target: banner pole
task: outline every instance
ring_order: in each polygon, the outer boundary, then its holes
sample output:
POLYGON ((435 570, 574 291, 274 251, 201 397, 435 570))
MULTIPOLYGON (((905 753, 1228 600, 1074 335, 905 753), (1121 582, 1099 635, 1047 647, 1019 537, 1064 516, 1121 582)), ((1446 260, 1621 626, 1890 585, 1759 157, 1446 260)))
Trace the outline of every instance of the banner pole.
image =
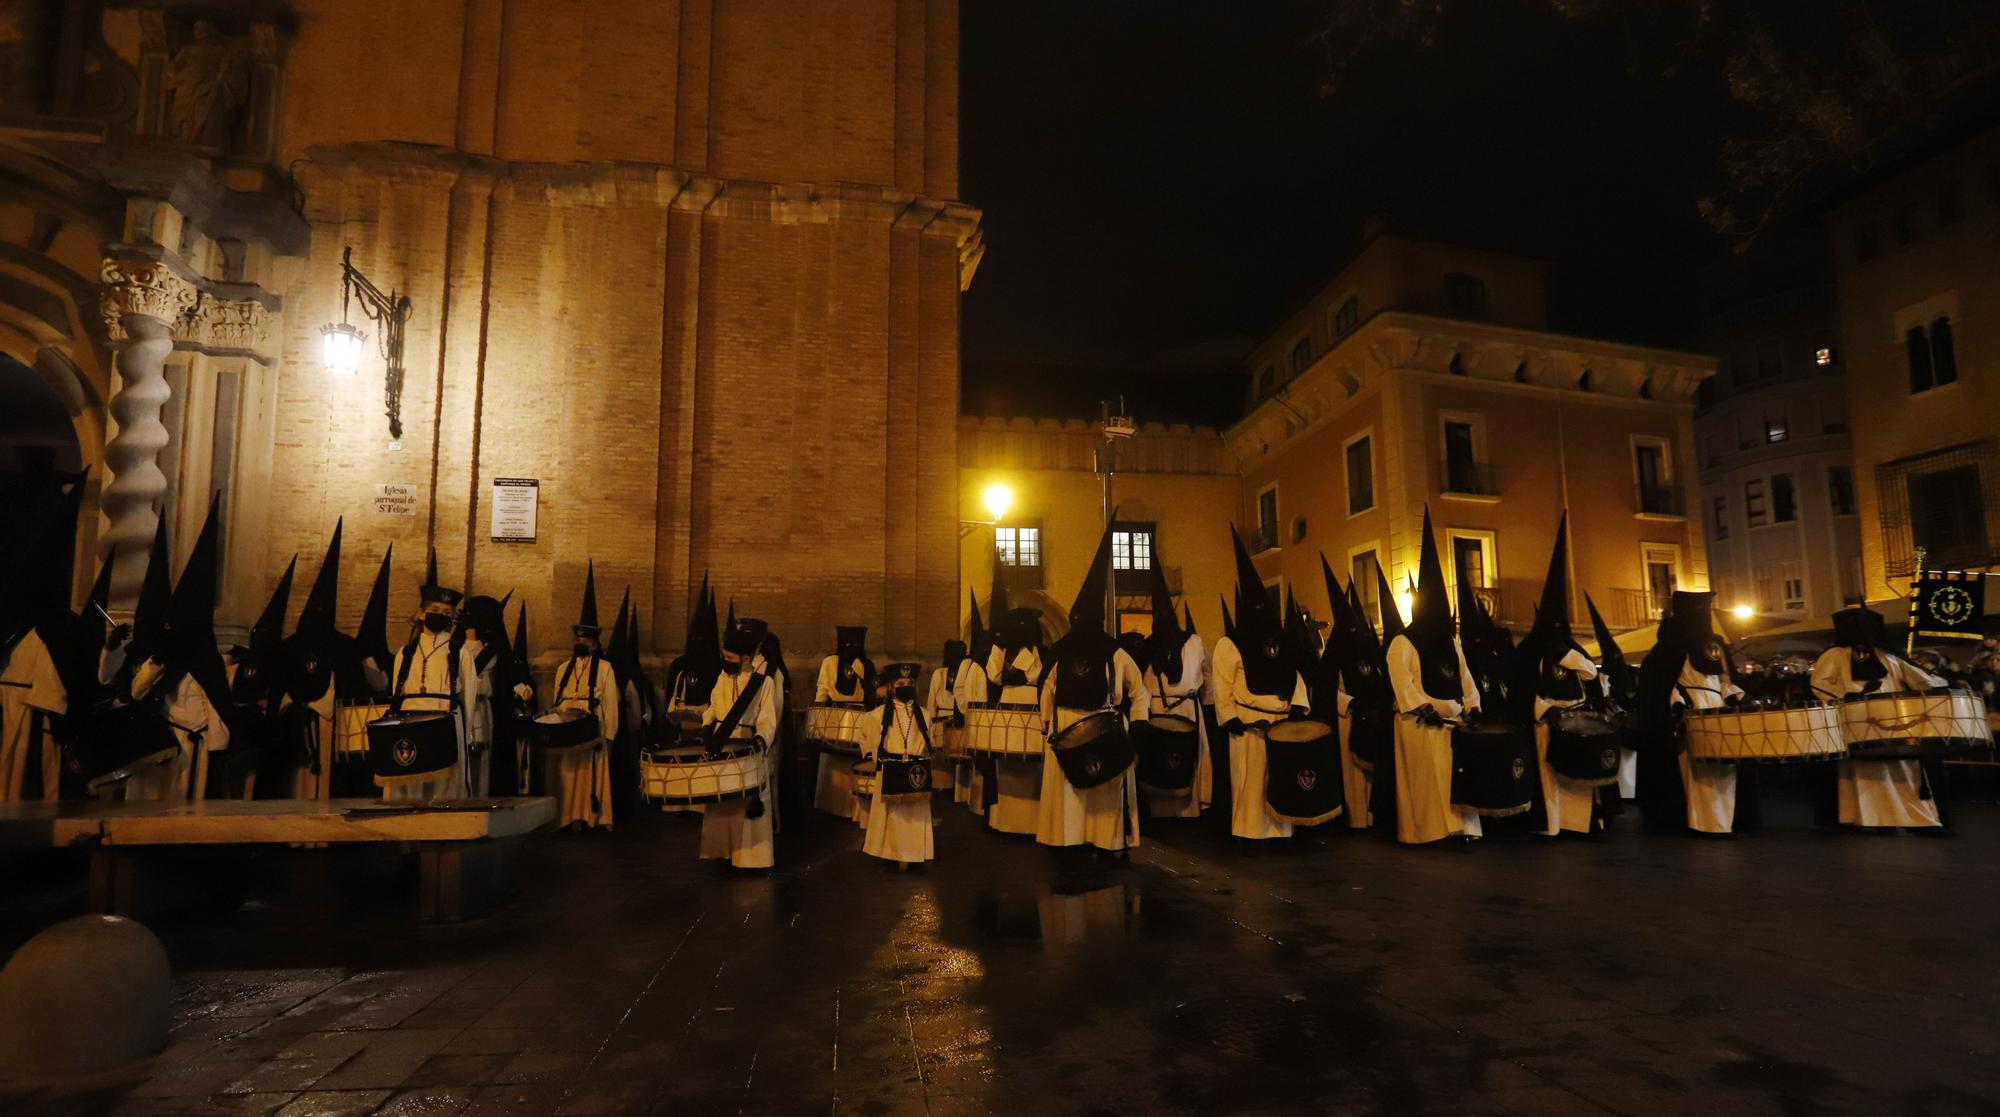
POLYGON ((1905 659, 1913 660, 1915 638, 1919 621, 1917 610, 1919 587, 1921 583, 1926 549, 1920 546, 1915 551, 1916 561, 1911 583, 1909 601, 1905 659))

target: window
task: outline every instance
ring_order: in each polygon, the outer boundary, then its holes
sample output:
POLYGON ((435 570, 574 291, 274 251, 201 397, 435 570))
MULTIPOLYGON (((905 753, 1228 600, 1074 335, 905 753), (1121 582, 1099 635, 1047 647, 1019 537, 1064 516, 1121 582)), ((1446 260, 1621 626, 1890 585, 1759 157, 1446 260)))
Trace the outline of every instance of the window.
POLYGON ((1712 534, 1715 541, 1726 541, 1729 537, 1727 518, 1726 496, 1715 496, 1712 502, 1712 511, 1713 519, 1712 534))
POLYGON ((1483 441, 1481 423, 1476 416, 1444 417, 1442 422, 1443 466, 1443 491, 1449 493, 1490 495, 1493 491, 1486 476, 1486 468, 1480 461, 1480 448, 1483 441))
POLYGON ((1257 528, 1254 541, 1255 550, 1259 552, 1276 547, 1278 539, 1278 497, 1276 484, 1259 491, 1257 498, 1257 528))
POLYGON ((1847 413, 1844 399, 1837 397, 1831 397, 1821 400, 1820 411, 1822 434, 1842 434, 1848 431, 1847 413))
POLYGON ((1638 510, 1641 514, 1668 515, 1681 515, 1678 490, 1673 485, 1668 441, 1656 437, 1640 436, 1633 439, 1634 477, 1638 510))
POLYGON ((1658 619, 1663 613, 1666 605, 1671 599, 1678 582, 1679 548, 1669 544, 1642 544, 1642 558, 1647 598, 1647 611, 1650 619, 1658 619))
POLYGON ((1339 306, 1334 315, 1334 331, 1336 338, 1344 338, 1358 327, 1358 297, 1349 295, 1339 306))
POLYGON ((1782 372, 1782 348, 1777 340, 1769 340, 1759 344, 1756 351, 1757 373, 1758 380, 1770 380, 1778 378, 1782 372))
POLYGON ((1788 523, 1795 522, 1797 518, 1796 490, 1793 476, 1789 473, 1779 473, 1771 475, 1770 484, 1772 518, 1774 523, 1788 523))
POLYGON ((1800 564, 1796 561, 1788 561, 1777 564, 1782 587, 1782 604, 1785 611, 1801 611, 1805 606, 1803 580, 1800 570, 1800 564))
POLYGON ((1747 526, 1754 528, 1768 524, 1768 516, 1764 481, 1760 480, 1745 481, 1745 505, 1747 526))
POLYGON ((1853 235, 1853 251, 1857 263, 1867 263, 1877 258, 1880 252, 1878 236, 1875 227, 1871 224, 1864 224, 1855 229, 1853 235))
POLYGON ((1914 242, 1917 236, 1916 205, 1907 203, 1897 211, 1893 226, 1896 241, 1899 246, 1906 246, 1914 242))
POLYGON ((1112 566, 1115 571, 1151 571, 1153 564, 1154 525, 1150 524, 1114 524, 1112 535, 1112 566))
POLYGON ((1492 615, 1498 615, 1500 603, 1496 594, 1497 568, 1494 533, 1487 531, 1446 530, 1454 607, 1459 593, 1470 590, 1492 615))
POLYGON ((1832 347, 1820 347, 1815 350, 1815 364, 1820 367, 1827 367, 1833 365, 1836 359, 1835 352, 1832 347))
POLYGON ((1352 516, 1373 508, 1375 504, 1372 469, 1372 438, 1366 434, 1349 442, 1345 448, 1348 514, 1352 516))
POLYGON ((1931 347, 1923 329, 1912 326, 1906 332, 1904 338, 1912 394, 1923 392, 1935 386, 1931 357, 1931 347))
POLYGON ((1766 412, 1763 419, 1764 442, 1769 443, 1776 443, 1784 441, 1788 438, 1788 429, 1786 419, 1782 411, 1776 413, 1766 412))
POLYGON ((1489 307, 1486 285, 1476 277, 1458 273, 1448 273, 1444 276, 1446 305, 1451 312, 1473 317, 1485 317, 1489 307))
POLYGON ((1949 316, 1940 316, 1931 323, 1929 343, 1934 383, 1939 386, 1956 381, 1956 361, 1952 326, 1949 316))
POLYGON ((1350 559, 1350 577, 1361 603, 1363 616, 1379 626, 1381 615, 1379 563, 1375 549, 1366 549, 1353 554, 1350 559))
POLYGON ((1313 357, 1310 336, 1302 336, 1295 343, 1290 353, 1289 360, 1290 373, 1295 376, 1303 372, 1311 363, 1313 357))
POLYGON ((1830 511, 1834 516, 1854 515, 1857 509, 1852 468, 1844 464, 1828 467, 1827 477, 1830 511))
POLYGON ((1038 526, 996 527, 996 543, 999 561, 1002 565, 1018 567, 1039 567, 1041 563, 1041 550, 1038 526))
POLYGON ((1256 391, 1257 398, 1262 399, 1271 395, 1275 389, 1275 370, 1273 366, 1266 365, 1258 376, 1256 391))
POLYGON ((1988 552, 1985 517, 1979 465, 1971 464, 1920 474, 1912 474, 1907 478, 1913 545, 1926 551, 1930 563, 1936 566, 1985 565, 1988 552))
POLYGON ((1760 435, 1753 420, 1747 416, 1739 416, 1736 423, 1738 436, 1737 441, 1739 450, 1747 450, 1758 444, 1760 435))
POLYGON ((1955 182, 1944 185, 1936 194, 1935 201, 1938 222, 1941 227, 1955 224, 1962 215, 1959 184, 1955 182))

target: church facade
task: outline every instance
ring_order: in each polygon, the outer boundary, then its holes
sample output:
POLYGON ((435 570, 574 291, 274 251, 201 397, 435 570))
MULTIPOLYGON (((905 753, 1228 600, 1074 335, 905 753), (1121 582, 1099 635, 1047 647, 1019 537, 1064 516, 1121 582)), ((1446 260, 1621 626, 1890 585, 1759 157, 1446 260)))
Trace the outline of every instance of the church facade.
POLYGON ((211 492, 222 492, 227 516, 220 630, 246 625, 295 551, 313 564, 337 518, 346 518, 341 619, 353 623, 383 550, 395 546, 397 613, 432 546, 444 581, 525 602, 544 642, 575 614, 588 561, 610 595, 629 584, 653 646, 676 645, 702 575, 805 652, 830 641, 835 623, 868 623, 884 650, 932 649, 958 624, 958 301, 980 258, 979 212, 957 200, 957 11, 951 0, 871 0, 805 7, 777 0, 560 3, 553 0, 247 0, 234 4, 10 3, 0 29, 0 350, 18 375, 59 399, 75 439, 58 460, 91 472, 77 582, 115 547, 126 601, 159 515, 184 556, 211 492), (322 331, 344 321, 367 335, 353 376, 329 376, 322 331), (396 307, 394 331, 344 279, 347 263, 396 307))

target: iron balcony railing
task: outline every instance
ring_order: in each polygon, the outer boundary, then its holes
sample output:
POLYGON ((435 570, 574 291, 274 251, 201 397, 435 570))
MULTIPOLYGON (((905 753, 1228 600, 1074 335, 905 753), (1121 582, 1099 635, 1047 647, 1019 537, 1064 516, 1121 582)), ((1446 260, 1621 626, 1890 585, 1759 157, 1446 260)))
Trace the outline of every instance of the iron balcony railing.
POLYGON ((1491 464, 1476 462, 1447 460, 1441 465, 1442 492, 1449 494, 1497 497, 1499 493, 1496 470, 1491 464))
POLYGON ((1675 485, 1639 482, 1635 486, 1635 496, 1637 511, 1642 514, 1680 516, 1685 514, 1682 489, 1675 485))

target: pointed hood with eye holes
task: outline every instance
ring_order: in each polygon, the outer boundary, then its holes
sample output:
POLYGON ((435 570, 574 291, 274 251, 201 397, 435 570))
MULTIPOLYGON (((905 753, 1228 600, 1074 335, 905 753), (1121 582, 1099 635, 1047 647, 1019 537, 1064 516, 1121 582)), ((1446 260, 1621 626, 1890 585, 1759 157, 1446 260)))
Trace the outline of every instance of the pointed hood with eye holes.
POLYGON ((599 637, 602 631, 598 614, 594 575, 594 559, 587 560, 586 582, 577 622, 571 626, 573 635, 577 637, 599 637))
POLYGON ((1375 566, 1377 581, 1378 607, 1381 623, 1380 643, 1385 650, 1394 640, 1405 632, 1405 625, 1392 588, 1389 582, 1384 568, 1379 563, 1375 566))
POLYGON ((1727 651, 1720 635, 1713 629, 1713 593, 1675 590, 1658 627, 1655 646, 1647 653, 1639 674, 1637 703, 1642 721, 1659 729, 1671 724, 1671 697, 1685 666, 1692 666, 1698 674, 1723 677, 1725 684, 1729 673, 1727 651))
POLYGON ((393 549, 393 544, 386 550, 357 629, 356 638, 360 654, 365 658, 373 657, 381 670, 389 670, 392 660, 387 635, 387 624, 393 549))
POLYGON ((969 610, 967 648, 969 655, 983 668, 992 643, 992 639, 982 619, 975 593, 968 586, 968 602, 969 610))
POLYGON ((1232 529, 1232 541, 1235 548, 1238 584, 1239 610, 1235 619, 1237 633, 1235 641, 1242 658, 1245 683, 1254 694, 1270 697, 1289 698, 1294 695, 1300 672, 1306 665, 1299 661, 1295 632, 1288 639, 1287 626, 1272 604, 1240 535, 1232 529))
POLYGON ((1152 631, 1147 640, 1145 655, 1159 671, 1177 676, 1182 647, 1191 633, 1183 628, 1174 608, 1172 597, 1157 547, 1153 551, 1149 585, 1152 614, 1152 631))
POLYGON ((1109 583, 1111 556, 1111 528, 1107 523, 1085 579, 1069 611, 1070 627, 1066 633, 1052 644, 1045 658, 1045 671, 1054 677, 1054 700, 1058 707, 1075 710, 1101 708, 1108 700, 1110 689, 1110 666, 1120 643, 1106 631, 1105 597, 1109 583))
POLYGON ((1228 601, 1219 595, 1218 602, 1222 623, 1223 639, 1235 642, 1238 635, 1234 620, 1228 601))
MULTIPOLYGON (((1110 581, 1112 560, 1112 526, 1107 522, 1081 586, 1069 610, 1068 617, 1071 633, 1081 629, 1090 629, 1104 635, 1108 626, 1106 603, 1110 581)), ((1115 507, 1111 518, 1115 521, 1116 513, 1115 507)))
POLYGON ((279 580, 262 612, 252 626, 249 633, 249 651, 260 657, 268 656, 277 650, 283 639, 283 631, 298 558, 294 555, 279 580))
POLYGON ((1637 697, 1637 676, 1590 596, 1586 593, 1584 598, 1598 648, 1597 661, 1609 676, 1613 698, 1622 706, 1629 708, 1637 697))
POLYGON ((1560 662, 1574 650, 1581 650, 1574 637, 1569 604, 1567 512, 1560 519, 1533 625, 1518 654, 1524 673, 1518 684, 1525 691, 1560 700, 1574 700, 1585 696, 1581 682, 1560 667, 1560 662), (1527 672, 1533 672, 1533 680, 1526 678, 1527 672))
POLYGON ((317 639, 335 635, 341 546, 345 517, 337 521, 326 552, 294 628, 294 637, 317 639))
POLYGON ((208 515, 172 595, 168 637, 162 658, 171 665, 184 668, 206 694, 211 705, 220 710, 230 708, 230 693, 226 674, 213 629, 213 617, 217 602, 219 566, 220 493, 212 497, 208 515))
POLYGON ((1432 520, 1426 507, 1423 523, 1418 579, 1411 621, 1403 632, 1418 652, 1420 672, 1425 693, 1436 699, 1458 701, 1464 697, 1455 628, 1432 520))

